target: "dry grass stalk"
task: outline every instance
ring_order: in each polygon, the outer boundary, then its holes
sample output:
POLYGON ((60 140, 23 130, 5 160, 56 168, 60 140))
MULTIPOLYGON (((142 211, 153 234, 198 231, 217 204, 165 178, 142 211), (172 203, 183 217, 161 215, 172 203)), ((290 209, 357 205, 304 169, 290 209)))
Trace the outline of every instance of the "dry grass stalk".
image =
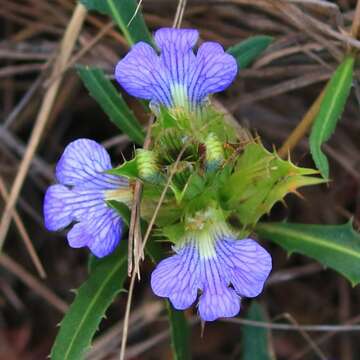
MULTIPOLYGON (((0 224, 0 249, 1 249, 8 231, 14 208, 30 166, 31 162, 41 138, 55 101, 61 82, 61 78, 58 78, 49 88, 45 94, 43 101, 32 131, 28 145, 11 190, 0 224)), ((82 27, 87 12, 85 7, 79 2, 75 9, 71 20, 64 35, 60 48, 59 55, 55 61, 52 76, 60 73, 70 58, 72 51, 82 27)))

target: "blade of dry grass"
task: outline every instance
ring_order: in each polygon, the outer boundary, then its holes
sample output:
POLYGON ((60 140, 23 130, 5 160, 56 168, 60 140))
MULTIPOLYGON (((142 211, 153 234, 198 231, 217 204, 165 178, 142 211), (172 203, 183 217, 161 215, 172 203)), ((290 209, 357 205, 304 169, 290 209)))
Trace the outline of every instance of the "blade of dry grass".
MULTIPOLYGON (((14 214, 14 220, 17 228, 24 242, 25 246, 34 265, 41 278, 46 278, 46 273, 42 264, 31 241, 30 237, 17 211, 15 209, 14 214)), ((0 176, 0 193, 6 203, 8 197, 8 193, 4 181, 0 176)))
POLYGON ((325 87, 319 95, 313 104, 306 113, 302 119, 295 128, 278 151, 279 156, 283 158, 287 157, 288 155, 302 138, 304 137, 309 130, 319 110, 322 100, 324 96, 326 87, 325 87))
POLYGON ((67 304, 54 293, 44 285, 37 279, 32 275, 25 269, 6 254, 2 253, 0 257, 0 265, 8 271, 17 277, 23 282, 35 293, 47 301, 51 305, 55 308, 62 313, 66 312, 68 308, 68 304, 67 304))
MULTIPOLYGON (((0 224, 0 249, 1 249, 8 231, 14 208, 30 166, 31 162, 41 138, 43 132, 55 101, 62 79, 58 78, 48 89, 45 95, 33 129, 30 138, 28 145, 11 190, 0 224)), ((52 76, 60 73, 66 64, 70 57, 78 36, 80 32, 87 13, 86 8, 79 2, 75 8, 73 15, 65 32, 60 48, 59 54, 55 61, 52 76)))

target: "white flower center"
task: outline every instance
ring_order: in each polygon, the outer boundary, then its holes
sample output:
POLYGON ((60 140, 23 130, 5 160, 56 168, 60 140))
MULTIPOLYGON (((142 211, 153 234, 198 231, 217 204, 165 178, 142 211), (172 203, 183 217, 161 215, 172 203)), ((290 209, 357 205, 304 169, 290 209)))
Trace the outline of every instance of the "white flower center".
POLYGON ((118 189, 110 190, 106 190, 105 193, 105 200, 108 201, 113 200, 126 204, 127 206, 131 206, 132 201, 132 197, 133 197, 131 189, 128 187, 119 187, 118 189))
POLYGON ((172 83, 174 84, 171 84, 170 90, 173 102, 173 106, 176 107, 185 108, 187 107, 189 103, 188 99, 187 88, 182 84, 172 83))
POLYGON ((215 245, 217 240, 225 234, 232 235, 232 232, 225 221, 221 211, 209 208, 208 210, 199 212, 194 216, 187 219, 186 228, 186 234, 180 244, 193 243, 198 248, 201 259, 208 259, 216 257, 216 252, 215 245))

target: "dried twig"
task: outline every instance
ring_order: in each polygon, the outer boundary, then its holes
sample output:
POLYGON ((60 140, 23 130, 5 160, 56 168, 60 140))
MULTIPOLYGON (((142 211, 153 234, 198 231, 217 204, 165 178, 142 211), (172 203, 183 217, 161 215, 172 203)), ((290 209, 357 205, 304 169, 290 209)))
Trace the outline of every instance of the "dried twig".
POLYGON ((345 324, 339 325, 332 325, 328 324, 324 325, 320 324, 304 325, 282 324, 270 322, 265 322, 246 319, 238 318, 227 318, 225 319, 221 319, 221 321, 246 325, 274 330, 281 331, 299 331, 299 329, 309 332, 334 332, 332 331, 341 332, 360 332, 360 325, 350 325, 345 324))
MULTIPOLYGON (((332 337, 340 332, 345 332, 360 331, 360 325, 354 325, 360 322, 360 315, 359 315, 347 321, 342 325, 337 326, 335 325, 330 326, 326 325, 318 331, 325 331, 328 332, 314 341, 318 345, 322 344, 331 339, 332 337)), ((306 348, 295 354, 290 360, 299 360, 306 356, 311 349, 308 345, 306 348)), ((312 331, 311 329, 306 331, 312 331)))
MULTIPOLYGON (((41 278, 45 278, 46 274, 43 266, 40 260, 32 243, 29 235, 19 215, 15 209, 14 214, 14 220, 20 234, 24 242, 26 248, 33 263, 41 278)), ((4 181, 0 176, 0 191, 1 195, 6 202, 8 198, 8 193, 4 181)))
MULTIPOLYGON (((153 227, 157 217, 159 211, 165 198, 167 191, 171 183, 172 179, 175 174, 178 165, 189 143, 185 143, 183 147, 179 153, 163 190, 160 197, 151 219, 149 223, 145 234, 144 239, 142 244, 141 253, 143 253, 153 227)), ((129 320, 131 303, 134 285, 136 274, 135 270, 138 264, 133 271, 129 288, 128 296, 125 315, 124 320, 124 326, 121 347, 119 359, 124 360, 125 356, 126 342, 127 341, 128 325, 129 320)), ((140 258, 138 257, 137 261, 139 262, 140 258)))
MULTIPOLYGON (((42 105, 37 118, 23 159, 9 195, 9 199, 6 205, 0 224, 0 249, 1 249, 9 228, 13 211, 15 205, 23 184, 31 163, 33 157, 40 140, 48 119, 61 83, 61 78, 58 78, 48 90, 44 97, 42 105)), ((78 3, 75 9, 71 20, 64 35, 61 45, 59 55, 54 64, 53 74, 56 74, 61 71, 66 64, 70 56, 86 15, 86 8, 80 3, 78 3)))
MULTIPOLYGON (((123 329, 123 321, 121 321, 95 340, 89 353, 86 359, 93 360, 98 360, 102 359, 118 345, 119 341, 119 337, 121 336, 123 329)), ((130 330, 134 332, 153 322, 159 315, 163 308, 162 300, 150 303, 145 303, 140 307, 134 311, 133 311, 129 320, 130 330)))
MULTIPOLYGON (((132 359, 137 357, 156 345, 157 345, 164 341, 168 338, 170 334, 170 330, 166 329, 161 332, 150 337, 150 338, 130 347, 129 348, 125 357, 125 359, 132 359)), ((193 326, 199 323, 201 321, 197 318, 189 320, 189 326, 193 326)))
POLYGON ((283 318, 287 320, 291 323, 296 327, 297 327, 299 332, 301 335, 313 350, 318 357, 322 360, 327 360, 327 358, 323 353, 322 351, 312 339, 309 335, 305 329, 303 329, 292 315, 288 313, 284 313, 277 316, 273 319, 274 321, 283 318))
POLYGON ((63 76, 67 70, 73 66, 99 42, 113 27, 114 25, 115 24, 111 21, 105 25, 87 44, 82 47, 83 48, 71 58, 64 67, 59 73, 53 75, 44 85, 47 88, 52 85, 54 81, 63 76))
POLYGON ((304 136, 305 136, 313 122, 318 112, 325 93, 326 86, 319 95, 313 104, 309 109, 297 126, 289 136, 281 147, 278 152, 279 156, 285 158, 289 153, 304 136))
POLYGON ((242 96, 241 99, 230 106, 230 111, 236 111, 243 105, 251 103, 269 98, 291 91, 305 87, 315 83, 321 82, 328 79, 332 75, 328 70, 324 70, 316 73, 311 73, 292 79, 283 81, 279 84, 273 85, 262 89, 254 93, 247 94, 242 96))
POLYGON ((38 280, 28 272, 21 266, 8 256, 6 254, 2 253, 0 257, 0 266, 1 266, 16 276, 22 281, 33 291, 48 302, 52 306, 62 313, 67 313, 68 305, 54 293, 45 286, 38 280))
MULTIPOLYGON (((138 257, 143 258, 143 251, 141 251, 142 236, 141 232, 140 219, 140 206, 142 191, 142 184, 140 180, 136 180, 134 190, 133 202, 131 211, 131 215, 129 227, 128 244, 128 275, 130 276, 132 272, 133 268, 133 259, 135 264, 135 271, 140 277, 139 270, 139 264, 138 257)), ((153 123, 155 117, 151 116, 149 122, 146 136, 143 147, 145 149, 149 149, 151 142, 151 126, 153 123)))
POLYGON ((186 6, 187 0, 179 0, 173 24, 174 29, 175 28, 180 28, 184 15, 185 10, 186 6))
POLYGON ((356 39, 358 39, 360 35, 360 0, 358 0, 357 3, 353 20, 351 31, 351 35, 356 39))

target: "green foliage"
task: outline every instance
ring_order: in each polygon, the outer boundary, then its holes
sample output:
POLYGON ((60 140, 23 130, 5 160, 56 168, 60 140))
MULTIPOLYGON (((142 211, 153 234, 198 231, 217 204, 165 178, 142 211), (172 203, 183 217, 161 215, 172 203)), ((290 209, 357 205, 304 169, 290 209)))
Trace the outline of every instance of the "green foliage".
POLYGON ((109 256, 103 259, 92 259, 90 266, 90 272, 88 280, 78 289, 75 299, 60 325, 60 329, 51 352, 51 360, 80 360, 84 358, 86 352, 89 348, 93 337, 106 311, 116 296, 121 290, 125 279, 127 275, 127 254, 125 246, 120 246, 116 252, 109 256))
POLYGON ((124 176, 130 179, 140 179, 147 182, 155 184, 163 184, 163 176, 161 175, 157 157, 157 155, 154 151, 150 150, 141 149, 137 149, 136 152, 135 157, 129 161, 125 161, 124 163, 119 166, 108 171, 108 173, 119 176, 124 176))
POLYGON ((118 176, 123 176, 132 179, 139 177, 139 173, 138 168, 136 157, 134 157, 134 158, 128 161, 124 161, 121 165, 108 171, 109 174, 112 174, 118 176))
POLYGON ((142 144, 145 137, 141 126, 131 110, 128 107, 126 103, 113 85, 109 79, 107 79, 104 73, 101 69, 79 66, 78 71, 79 75, 90 94, 98 103, 114 124, 138 144, 142 144))
POLYGON ((315 225, 282 223, 259 223, 256 228, 258 234, 275 242, 284 248, 290 253, 297 252, 315 259, 321 263, 337 271, 346 277, 354 286, 360 282, 360 234, 353 229, 351 223, 347 223, 342 225, 315 225))
POLYGON ((265 214, 269 212, 275 203, 282 200, 288 193, 295 192, 297 188, 304 186, 318 184, 325 181, 318 177, 308 176, 317 174, 317 170, 297 167, 288 160, 283 160, 274 153, 268 152, 261 144, 253 143, 245 147, 244 153, 238 159, 236 166, 236 170, 224 184, 222 192, 222 197, 224 204, 227 209, 234 209, 239 218, 240 223, 244 226, 252 226, 265 214))
POLYGON ((134 0, 79 0, 90 10, 96 10, 111 17, 121 30, 129 44, 133 44, 140 41, 145 41, 152 44, 152 39, 139 8, 137 10, 137 2, 134 0))
MULTIPOLYGON (((183 312, 173 309, 170 303, 166 300, 166 305, 168 316, 170 328, 172 349, 173 353, 173 359, 178 360, 186 360, 191 359, 189 344, 190 330, 183 312)), ((145 248, 147 253, 154 263, 160 262, 164 255, 159 243, 154 241, 150 241, 145 248)))
MULTIPOLYGON (((242 360, 275 360, 272 349, 271 350, 270 335, 269 330, 265 328, 257 327, 249 325, 245 325, 242 327, 243 353, 242 360)), ((246 315, 246 319, 256 321, 266 322, 267 320, 263 309, 260 304, 254 301, 251 305, 246 315)))
POLYGON ((110 207, 117 211, 120 216, 124 222, 127 227, 129 227, 130 223, 131 216, 131 212, 127 205, 124 204, 124 203, 114 200, 111 200, 107 201, 107 203, 110 207))
POLYGON ((344 109, 352 84, 354 64, 355 60, 353 56, 347 56, 339 66, 333 75, 325 91, 324 97, 321 103, 319 111, 314 121, 310 137, 310 148, 312 156, 317 167, 325 178, 329 178, 329 166, 328 161, 321 149, 321 145, 328 140, 334 131, 338 121, 344 109))
POLYGON ((169 322, 171 334, 171 342, 174 360, 187 360, 191 359, 190 351, 189 346, 189 328, 183 311, 179 311, 174 309, 168 301, 166 301, 169 322))
POLYGON ((235 57, 240 68, 241 69, 248 67, 260 56, 273 41, 273 37, 264 35, 258 35, 256 36, 250 37, 243 41, 229 48, 227 52, 235 57))
MULTIPOLYGON (((206 143, 202 143, 201 134, 197 133, 192 140, 192 149, 187 156, 179 162, 167 193, 156 221, 157 225, 162 227, 162 234, 174 243, 181 240, 185 232, 184 219, 193 217, 199 212, 207 211, 208 208, 221 209, 224 213, 224 217, 230 221, 239 237, 247 236, 261 217, 270 211, 275 203, 283 200, 288 193, 296 193, 299 187, 327 182, 319 176, 313 176, 318 174, 318 170, 297 167, 288 160, 282 160, 277 154, 267 151, 262 144, 252 141, 245 145, 234 142, 222 142, 224 158, 218 162, 216 171, 209 171, 206 162, 208 148, 206 143)), ((161 160, 162 153, 167 153, 166 147, 179 151, 179 146, 175 146, 173 141, 162 142, 166 135, 162 136, 159 125, 155 125, 158 132, 155 137, 153 151, 157 152, 159 161, 159 170, 165 180, 168 177, 174 164, 167 165, 168 158, 161 160)), ((142 214, 147 221, 151 218, 163 186, 158 185, 158 192, 151 193, 149 189, 156 189, 145 182, 142 205, 142 214)), ((166 133, 172 129, 166 128, 162 131, 166 133)), ((176 159, 177 155, 175 150, 172 157, 176 159)))

